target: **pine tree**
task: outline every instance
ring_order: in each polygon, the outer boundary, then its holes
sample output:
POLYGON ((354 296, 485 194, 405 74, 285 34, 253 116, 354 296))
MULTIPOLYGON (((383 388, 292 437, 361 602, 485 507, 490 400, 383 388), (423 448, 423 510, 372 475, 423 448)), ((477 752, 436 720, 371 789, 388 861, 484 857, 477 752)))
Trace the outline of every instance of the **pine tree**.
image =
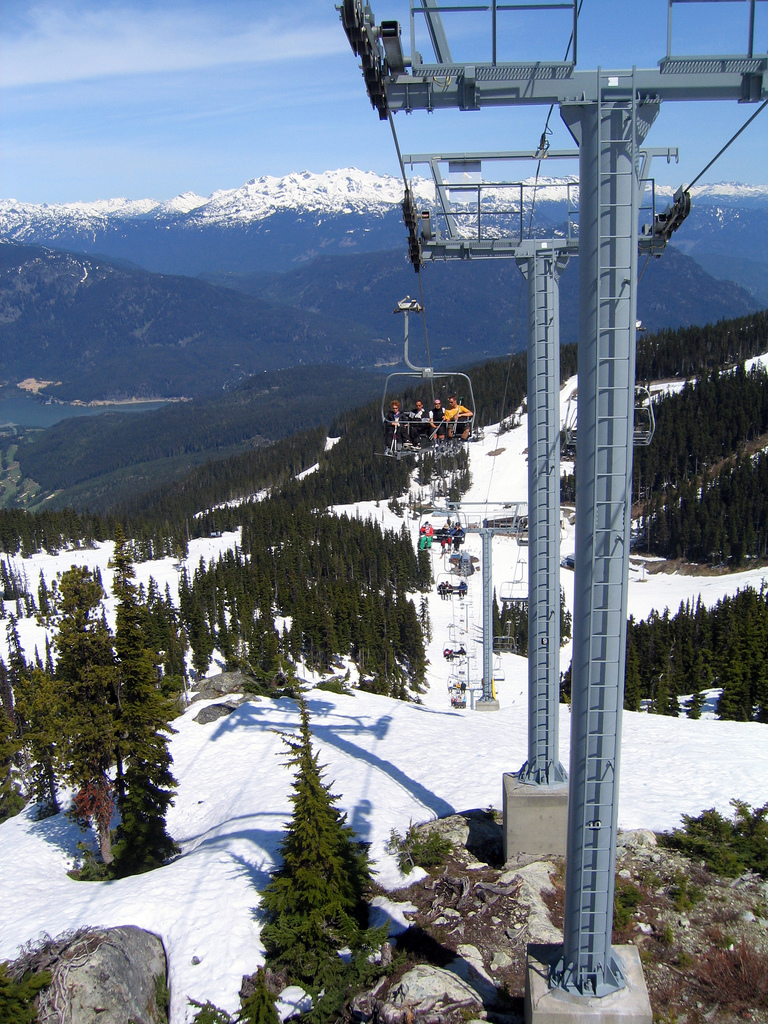
POLYGON ((0 1024, 37 1024, 38 1014, 34 1001, 40 990, 50 985, 52 979, 49 971, 43 971, 38 973, 26 972, 20 980, 14 977, 7 962, 0 963, 0 1024))
MULTIPOLYGON (((0 823, 18 813, 24 807, 24 801, 16 777, 16 761, 18 756, 20 745, 16 735, 16 730, 12 710, 8 713, 3 702, 0 706, 0 823)), ((4 675, 5 667, 0 659, 0 670, 4 675)))
POLYGON ((111 636, 100 614, 103 589, 97 579, 87 568, 74 566, 62 575, 60 586, 60 619, 55 640, 58 657, 56 677, 61 687, 61 707, 66 740, 63 751, 64 777, 76 790, 71 813, 84 827, 93 822, 96 827, 103 864, 110 864, 112 860, 110 827, 113 807, 112 784, 108 774, 115 756, 115 667, 111 636))
POLYGON ((366 958, 372 942, 381 941, 382 936, 362 931, 367 909, 364 895, 372 877, 367 854, 354 840, 354 834, 346 824, 346 816, 333 807, 338 799, 323 782, 322 768, 318 763, 318 754, 313 751, 308 709, 301 698, 299 706, 301 724, 299 738, 284 739, 291 751, 288 763, 296 769, 291 800, 293 807, 292 818, 280 847, 282 862, 261 897, 265 921, 261 934, 270 964, 278 968, 286 967, 293 979, 313 991, 325 987, 337 991, 346 967, 337 951, 348 945, 353 951, 352 963, 358 968, 366 958))
POLYGON ((32 789, 38 804, 38 817, 43 818, 59 813, 57 773, 59 768, 60 739, 63 731, 60 688, 51 674, 36 666, 29 676, 22 677, 18 685, 16 710, 21 724, 25 754, 28 761, 32 789))
POLYGON ((117 831, 113 869, 116 875, 134 874, 160 866, 179 851, 177 845, 167 832, 165 818, 176 783, 170 770, 172 760, 168 747, 168 734, 174 732, 170 724, 171 706, 157 688, 155 665, 159 657, 146 646, 145 637, 148 617, 145 608, 139 603, 130 548, 118 526, 114 556, 110 565, 115 571, 113 587, 118 600, 115 646, 118 659, 118 681, 120 697, 119 739, 121 752, 126 761, 123 793, 118 795, 121 823, 117 831))
POLYGON ((242 1024, 279 1024, 280 1020, 275 1007, 274 1000, 267 986, 264 968, 258 968, 256 975, 255 988, 252 994, 243 1000, 238 1021, 242 1024))

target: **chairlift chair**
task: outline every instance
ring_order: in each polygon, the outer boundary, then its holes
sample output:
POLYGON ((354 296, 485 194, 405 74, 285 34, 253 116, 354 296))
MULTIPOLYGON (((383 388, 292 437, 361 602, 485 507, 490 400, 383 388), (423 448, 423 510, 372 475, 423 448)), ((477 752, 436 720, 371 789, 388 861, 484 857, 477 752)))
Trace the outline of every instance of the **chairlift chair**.
POLYGON ((512 653, 516 654, 518 649, 516 640, 512 632, 514 623, 510 620, 506 625, 506 632, 499 636, 494 637, 493 645, 495 653, 512 653))
POLYGON ((466 646, 467 636, 467 632, 460 623, 453 622, 448 625, 449 644, 454 646, 458 645, 462 645, 466 646))
MULTIPOLYGON (((475 427, 476 407, 471 379, 466 373, 455 371, 436 371, 431 367, 416 366, 409 359, 409 313, 423 313, 423 308, 418 301, 407 296, 397 304, 393 313, 404 313, 404 361, 409 370, 393 372, 387 376, 382 397, 381 411, 382 425, 387 423, 386 415, 391 401, 409 388, 413 388, 424 382, 430 382, 430 390, 434 390, 434 380, 449 380, 461 382, 461 386, 454 383, 453 388, 457 393, 466 389, 469 395, 470 406, 472 413, 468 423, 471 441, 482 438, 482 431, 475 427)), ((460 449, 460 442, 454 444, 452 439, 446 441, 435 448, 437 454, 450 454, 460 449)), ((392 450, 388 449, 386 453, 402 457, 409 454, 418 454, 420 449, 417 445, 409 449, 398 448, 394 440, 392 450)), ((408 420, 403 423, 403 428, 407 428, 408 420)), ((430 435, 430 440, 435 441, 436 437, 430 435)))
POLYGON ((512 581, 505 581, 500 585, 498 597, 502 605, 525 607, 528 603, 528 590, 527 585, 523 579, 521 574, 520 578, 512 581))
POLYGON ((449 681, 448 688, 449 698, 452 707, 458 709, 465 709, 467 705, 466 698, 467 688, 461 690, 460 686, 452 686, 449 681))
MULTIPOLYGON (((652 400, 649 388, 637 384, 634 391, 634 405, 633 442, 634 446, 641 447, 650 445, 654 435, 656 426, 652 400)), ((576 414, 577 396, 577 390, 574 390, 569 397, 566 409, 562 454, 575 457, 577 438, 577 418, 576 414)))
POLYGON ((567 402, 563 428, 563 438, 561 455, 565 458, 571 457, 575 457, 576 449, 577 417, 577 400, 578 392, 575 388, 569 396, 567 402))
POLYGON ((461 582, 457 583, 455 578, 445 573, 441 573, 438 577, 436 585, 436 592, 447 600, 457 596, 462 600, 465 598, 468 591, 467 583, 465 578, 461 578, 461 582))
POLYGON ((634 404, 634 418, 633 441, 635 446, 649 446, 652 440, 655 432, 655 417, 651 395, 649 389, 643 386, 636 386, 634 404))
POLYGON ((449 571, 455 575, 466 577, 473 575, 476 571, 475 563, 480 560, 475 556, 471 556, 467 551, 462 552, 454 552, 448 556, 448 562, 450 567, 449 571))

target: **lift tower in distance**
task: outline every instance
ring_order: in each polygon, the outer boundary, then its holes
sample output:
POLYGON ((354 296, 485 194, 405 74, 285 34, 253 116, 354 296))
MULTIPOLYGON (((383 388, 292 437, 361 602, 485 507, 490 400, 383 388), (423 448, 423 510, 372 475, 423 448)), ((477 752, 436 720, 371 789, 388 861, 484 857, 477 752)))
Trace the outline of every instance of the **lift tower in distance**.
MULTIPOLYGON (((428 165, 435 189, 435 209, 416 211, 408 187, 404 204, 411 259, 417 267, 435 260, 513 258, 527 283, 528 303, 527 385, 529 548, 528 655, 528 757, 520 769, 503 775, 503 832, 505 859, 518 855, 566 855, 567 776, 559 760, 560 576, 559 526, 560 522, 560 347, 559 278, 570 257, 578 253, 578 235, 575 226, 577 182, 535 183, 508 180, 500 176, 457 184, 446 180, 444 172, 478 174, 484 166, 542 159, 545 152, 548 161, 578 160, 578 150, 540 150, 536 151, 402 154, 403 167, 428 165), (566 195, 565 231, 550 238, 527 237, 523 216, 552 188, 566 195)), ((690 208, 687 199, 678 200, 657 217, 655 213, 655 192, 651 189, 652 205, 643 207, 644 216, 651 214, 640 240, 643 253, 661 255, 669 236, 678 228, 690 208)), ((476 706, 479 711, 499 708, 490 696, 492 652, 491 530, 483 536, 484 679, 488 679, 488 692, 476 706)), ((653 436, 650 395, 634 427, 634 444, 648 444, 653 436)), ((640 180, 647 183, 652 158, 677 159, 677 149, 642 149, 640 180)))
POLYGON ((489 106, 556 105, 579 148, 580 190, 577 487, 571 753, 563 946, 550 950, 530 948, 525 1018, 534 1022, 561 1019, 598 1014, 634 1021, 652 1020, 638 959, 611 945, 626 629, 632 471, 640 148, 663 103, 726 99, 751 104, 768 98, 768 53, 754 53, 755 0, 746 0, 749 16, 746 51, 735 55, 680 56, 672 53, 672 16, 675 4, 692 0, 668 0, 667 53, 653 69, 576 70, 577 3, 463 4, 457 9, 491 11, 492 61, 455 62, 434 32, 436 62, 425 65, 414 48, 414 15, 434 24, 434 15, 452 10, 431 0, 411 0, 411 57, 403 55, 398 22, 375 23, 371 10, 359 0, 344 0, 340 11, 346 32, 361 62, 369 98, 382 120, 401 110, 480 110, 489 106), (497 17, 515 9, 559 8, 573 11, 573 61, 514 63, 497 61, 497 17))
MULTIPOLYGON (((565 186, 567 210, 566 229, 558 238, 527 238, 523 213, 534 206, 546 186, 508 180, 499 175, 473 183, 447 184, 444 170, 479 172, 482 167, 537 159, 531 151, 403 155, 403 166, 428 165, 435 185, 435 215, 422 209, 420 237, 408 239, 413 260, 514 258, 527 282, 528 302, 528 524, 529 554, 528 642, 528 756, 520 770, 503 775, 504 859, 517 855, 565 855, 568 792, 565 771, 559 760, 560 555, 560 349, 559 278, 570 257, 578 252, 578 240, 573 221, 575 184, 565 186)), ((490 560, 492 529, 483 530, 485 673, 490 673, 492 656, 490 560)), ((578 159, 578 150, 547 152, 550 160, 578 159)), ((406 222, 415 223, 417 217, 406 214, 406 222)))

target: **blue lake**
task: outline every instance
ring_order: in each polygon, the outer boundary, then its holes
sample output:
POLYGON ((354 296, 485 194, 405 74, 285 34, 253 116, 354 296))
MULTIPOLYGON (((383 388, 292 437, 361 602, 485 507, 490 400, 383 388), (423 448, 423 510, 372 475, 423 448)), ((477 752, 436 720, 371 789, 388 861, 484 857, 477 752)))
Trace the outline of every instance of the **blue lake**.
POLYGON ((163 407, 165 402, 154 402, 108 405, 88 407, 63 404, 46 405, 30 397, 24 396, 0 397, 0 426, 14 425, 20 427, 48 427, 65 419, 75 417, 99 415, 107 412, 138 413, 149 411, 163 407))

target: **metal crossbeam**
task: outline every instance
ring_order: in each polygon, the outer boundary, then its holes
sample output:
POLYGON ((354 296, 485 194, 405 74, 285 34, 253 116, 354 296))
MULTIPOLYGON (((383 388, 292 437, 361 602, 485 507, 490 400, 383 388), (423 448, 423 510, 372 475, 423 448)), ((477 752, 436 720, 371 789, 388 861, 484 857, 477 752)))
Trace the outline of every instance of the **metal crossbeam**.
MULTIPOLYGON (((490 64, 458 65, 422 65, 413 69, 413 73, 398 75, 385 80, 386 103, 391 111, 404 111, 448 109, 478 110, 486 107, 594 103, 598 101, 598 75, 593 71, 575 71, 570 65, 490 64)), ((768 96, 768 57, 710 60, 706 65, 692 63, 681 65, 670 63, 663 68, 639 70, 635 73, 635 86, 639 100, 671 101, 735 100, 741 102, 753 102, 768 96)), ((607 75, 600 87, 603 97, 621 98, 626 93, 632 73, 625 71, 607 75)))

